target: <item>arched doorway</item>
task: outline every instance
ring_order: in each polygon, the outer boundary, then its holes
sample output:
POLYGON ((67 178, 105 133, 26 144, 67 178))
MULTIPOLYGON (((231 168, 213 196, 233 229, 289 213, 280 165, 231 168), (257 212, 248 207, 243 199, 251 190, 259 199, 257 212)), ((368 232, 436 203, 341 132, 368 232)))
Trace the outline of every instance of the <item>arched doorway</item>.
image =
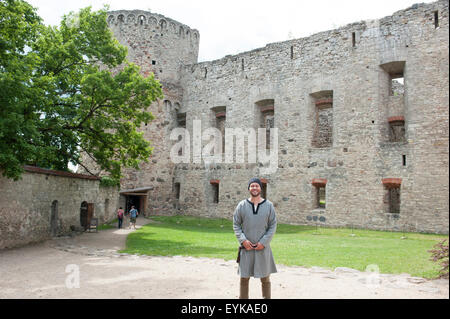
POLYGON ((59 201, 55 200, 52 202, 51 211, 50 229, 51 235, 52 237, 56 236, 58 232, 58 202, 59 201))
POLYGON ((80 208, 80 223, 82 227, 86 230, 90 227, 91 219, 93 218, 94 212, 94 204, 92 203, 88 203, 85 201, 83 201, 80 208))
POLYGON ((85 201, 81 203, 80 212, 80 223, 82 227, 86 230, 86 229, 88 225, 88 203, 85 201))

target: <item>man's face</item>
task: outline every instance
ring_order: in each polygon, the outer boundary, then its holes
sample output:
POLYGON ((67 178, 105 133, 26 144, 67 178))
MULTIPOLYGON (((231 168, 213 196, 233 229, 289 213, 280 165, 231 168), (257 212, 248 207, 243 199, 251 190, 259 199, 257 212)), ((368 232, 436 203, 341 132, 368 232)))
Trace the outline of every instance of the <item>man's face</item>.
POLYGON ((254 183, 250 184, 249 190, 252 197, 256 197, 260 195, 261 193, 261 188, 259 184, 257 183, 254 183))

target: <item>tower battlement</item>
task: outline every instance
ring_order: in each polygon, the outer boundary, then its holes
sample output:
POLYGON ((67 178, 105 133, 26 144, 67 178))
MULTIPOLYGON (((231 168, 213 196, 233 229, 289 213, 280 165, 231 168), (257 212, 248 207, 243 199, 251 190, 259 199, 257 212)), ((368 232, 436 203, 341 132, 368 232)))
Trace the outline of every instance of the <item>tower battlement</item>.
POLYGON ((119 10, 108 12, 107 23, 120 43, 128 47, 128 60, 140 66, 144 75, 147 75, 153 72, 156 78, 163 82, 170 84, 178 84, 179 78, 179 71, 182 65, 196 63, 198 59, 198 55, 200 35, 197 29, 193 29, 186 25, 161 15, 141 10, 119 10))
POLYGON ((113 28, 116 26, 125 25, 139 27, 153 31, 175 35, 181 40, 193 41, 193 44, 198 44, 200 37, 199 31, 179 22, 159 14, 148 12, 150 11, 136 10, 118 10, 108 12, 108 16, 107 21, 109 26, 113 28))

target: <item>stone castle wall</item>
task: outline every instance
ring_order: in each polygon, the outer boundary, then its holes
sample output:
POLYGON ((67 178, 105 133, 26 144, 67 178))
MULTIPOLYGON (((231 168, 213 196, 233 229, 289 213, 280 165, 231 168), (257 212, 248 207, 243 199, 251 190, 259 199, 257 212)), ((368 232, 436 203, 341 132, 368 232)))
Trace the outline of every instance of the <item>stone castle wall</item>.
POLYGON ((171 214, 179 212, 192 215, 230 218, 238 201, 247 197, 247 181, 254 176, 264 178, 267 184, 267 198, 275 203, 279 222, 331 226, 349 226, 379 229, 448 233, 449 215, 448 190, 448 86, 449 82, 448 19, 448 0, 428 4, 418 4, 382 19, 358 22, 300 39, 270 44, 266 47, 208 62, 197 63, 198 37, 188 44, 175 33, 178 23, 174 22, 173 32, 159 36, 157 42, 147 41, 149 34, 160 34, 156 23, 143 34, 139 22, 118 27, 114 19, 110 25, 121 43, 129 46, 131 60, 156 74, 163 84, 165 99, 152 106, 157 119, 143 129, 155 147, 154 156, 139 172, 128 171, 121 188, 155 186, 149 197, 149 211, 154 214, 171 214), (269 174, 262 173, 264 168, 260 163, 203 164, 189 164, 174 164, 168 155, 174 142, 169 140, 170 131, 178 125, 179 115, 184 116, 192 141, 194 120, 201 120, 203 130, 214 125, 218 110, 225 115, 225 128, 256 128, 262 126, 263 113, 273 106, 274 127, 278 129, 278 159, 276 172, 269 174), (162 73, 147 63, 154 55, 167 60, 162 73), (325 208, 317 206, 319 187, 325 187, 325 208), (213 202, 218 185, 219 203, 213 202), (137 58, 140 54, 149 55, 149 59, 137 58), (392 198, 399 195, 397 201, 392 205, 392 198), (393 213, 392 206, 400 211, 393 213))
POLYGON ((113 220, 117 209, 119 195, 117 187, 99 187, 99 178, 49 170, 27 167, 20 180, 16 181, 0 176, 0 191, 2 195, 0 201, 0 215, 2 219, 0 226, 0 249, 16 247, 45 240, 52 237, 70 233, 72 228, 81 229, 80 216, 81 202, 94 203, 94 217, 99 218, 99 223, 104 223, 113 220), (52 213, 54 217, 52 222, 52 213))

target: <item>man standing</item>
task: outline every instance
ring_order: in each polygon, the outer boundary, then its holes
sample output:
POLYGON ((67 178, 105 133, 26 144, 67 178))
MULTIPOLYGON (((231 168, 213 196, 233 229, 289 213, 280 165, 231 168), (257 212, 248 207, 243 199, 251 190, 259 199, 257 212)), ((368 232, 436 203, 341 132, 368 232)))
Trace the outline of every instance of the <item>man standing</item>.
POLYGON ((136 229, 136 218, 138 214, 138 212, 136 208, 135 210, 135 206, 131 206, 130 215, 130 224, 129 228, 131 229, 131 225, 133 225, 133 228, 136 229))
POLYGON ((262 185, 260 179, 256 178, 252 178, 249 182, 248 187, 251 197, 240 202, 237 206, 233 216, 233 228, 236 236, 241 245, 239 262, 240 284, 240 299, 249 299, 249 277, 260 278, 262 286, 262 297, 266 299, 271 299, 271 291, 270 274, 278 272, 277 271, 272 252, 270 246, 270 242, 276 230, 277 221, 273 203, 261 197, 261 191, 262 185))

